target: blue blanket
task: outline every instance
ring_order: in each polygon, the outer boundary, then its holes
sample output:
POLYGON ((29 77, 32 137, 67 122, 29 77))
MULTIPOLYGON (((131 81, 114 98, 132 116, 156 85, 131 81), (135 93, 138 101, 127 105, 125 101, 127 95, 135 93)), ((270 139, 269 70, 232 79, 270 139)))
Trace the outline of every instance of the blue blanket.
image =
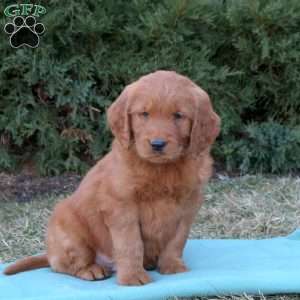
MULTIPOLYGON (((196 296, 229 295, 246 293, 257 294, 300 293, 300 230, 286 237, 258 240, 233 240, 229 239, 219 240, 189 240, 185 248, 184 259, 190 271, 185 273, 170 275, 161 275, 155 271, 150 272, 153 282, 142 287, 126 287, 117 285, 115 276, 103 281, 88 282, 69 276, 55 273, 47 268, 21 273, 11 276, 0 275, 0 300, 102 300, 106 299, 131 300, 164 299, 169 296, 196 296)), ((0 271, 5 267, 1 264, 0 271)))

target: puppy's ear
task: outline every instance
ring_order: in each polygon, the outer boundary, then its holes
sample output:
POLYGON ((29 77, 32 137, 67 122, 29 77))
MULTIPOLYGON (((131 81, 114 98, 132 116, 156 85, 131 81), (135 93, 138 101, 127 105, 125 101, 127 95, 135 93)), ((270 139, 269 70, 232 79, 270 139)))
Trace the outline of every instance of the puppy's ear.
POLYGON ((210 147, 216 138, 219 134, 220 130, 220 119, 218 115, 214 111, 209 97, 206 92, 197 86, 195 88, 195 115, 192 128, 190 140, 190 151, 193 155, 198 156, 202 152, 210 147))
POLYGON ((127 86, 109 108, 107 114, 108 123, 110 127, 113 134, 116 138, 124 147, 129 148, 131 140, 130 118, 128 114, 129 98, 129 94, 130 86, 127 86))

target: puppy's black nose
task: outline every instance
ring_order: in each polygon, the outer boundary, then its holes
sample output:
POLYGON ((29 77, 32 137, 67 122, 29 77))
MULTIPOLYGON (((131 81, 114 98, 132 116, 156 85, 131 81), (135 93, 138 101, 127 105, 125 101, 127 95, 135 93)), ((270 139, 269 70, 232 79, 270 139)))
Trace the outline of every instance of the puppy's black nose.
POLYGON ((167 142, 165 140, 161 139, 155 139, 151 141, 150 142, 150 143, 152 147, 152 148, 154 151, 158 151, 158 152, 162 151, 165 146, 166 146, 167 142))

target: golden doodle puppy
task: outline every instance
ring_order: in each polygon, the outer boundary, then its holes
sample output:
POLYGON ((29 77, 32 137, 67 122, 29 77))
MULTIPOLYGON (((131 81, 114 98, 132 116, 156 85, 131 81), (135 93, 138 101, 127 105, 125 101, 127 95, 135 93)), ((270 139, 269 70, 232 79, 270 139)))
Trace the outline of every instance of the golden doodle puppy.
POLYGON ((192 222, 202 202, 201 190, 211 175, 212 161, 209 149, 219 133, 220 119, 213 109, 207 93, 189 79, 172 71, 157 71, 141 78, 126 87, 118 98, 108 109, 108 122, 115 137, 112 146, 112 150, 89 171, 75 192, 56 206, 48 224, 46 243, 48 248, 46 254, 22 259, 7 268, 4 274, 12 274, 31 269, 50 266, 54 271, 69 274, 87 280, 103 279, 116 270, 118 283, 124 285, 141 285, 152 281, 145 270, 157 268, 160 273, 168 274, 188 271, 181 257, 192 222))

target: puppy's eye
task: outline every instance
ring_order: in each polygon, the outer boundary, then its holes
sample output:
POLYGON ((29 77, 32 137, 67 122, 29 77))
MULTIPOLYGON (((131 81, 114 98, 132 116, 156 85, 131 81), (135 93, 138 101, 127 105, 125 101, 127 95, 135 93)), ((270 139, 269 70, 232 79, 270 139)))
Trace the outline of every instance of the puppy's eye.
POLYGON ((141 116, 145 118, 147 118, 149 115, 149 113, 145 111, 141 113, 140 112, 140 116, 141 116))
POLYGON ((180 112, 175 112, 173 115, 174 119, 177 120, 182 119, 183 118, 183 114, 180 112))

